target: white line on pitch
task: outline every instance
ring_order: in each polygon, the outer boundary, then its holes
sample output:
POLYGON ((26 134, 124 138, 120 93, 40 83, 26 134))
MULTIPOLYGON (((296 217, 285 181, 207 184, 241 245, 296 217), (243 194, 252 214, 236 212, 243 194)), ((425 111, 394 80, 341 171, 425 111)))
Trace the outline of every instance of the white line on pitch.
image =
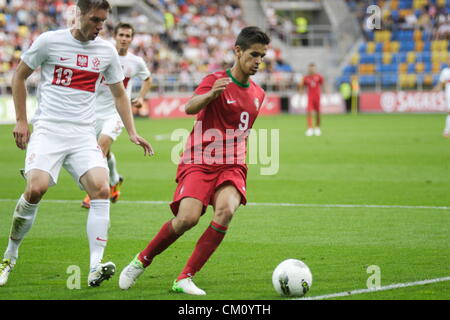
POLYGON ((318 300, 342 297, 360 294, 377 292, 391 290, 395 289, 415 286, 419 286, 428 284, 442 282, 446 281, 450 281, 450 277, 441 277, 443 278, 438 278, 420 281, 403 283, 393 284, 387 286, 383 286, 379 288, 367 289, 363 289, 348 291, 337 293, 318 296, 309 297, 293 299, 294 300, 318 300))
MULTIPOLYGON (((260 203, 250 202, 246 204, 250 206, 287 207, 307 207, 330 208, 376 208, 399 209, 422 209, 445 210, 450 210, 450 207, 446 206, 424 206, 402 205, 379 205, 357 204, 313 204, 291 203, 260 203)), ((168 201, 140 200, 132 201, 134 200, 121 200, 117 203, 130 204, 146 204, 165 205, 171 203, 168 201)), ((44 203, 76 203, 80 202, 80 200, 43 200, 44 203)), ((16 202, 18 199, 0 199, 0 202, 16 202)))

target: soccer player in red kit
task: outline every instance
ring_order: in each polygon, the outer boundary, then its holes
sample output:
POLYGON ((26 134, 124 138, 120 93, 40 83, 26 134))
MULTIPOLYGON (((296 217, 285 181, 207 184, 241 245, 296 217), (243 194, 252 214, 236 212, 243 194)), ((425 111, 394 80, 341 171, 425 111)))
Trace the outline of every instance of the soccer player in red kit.
POLYGON ((183 233, 194 227, 205 212, 208 205, 212 205, 214 210, 213 219, 197 243, 192 254, 184 268, 172 286, 172 291, 196 295, 206 295, 205 291, 197 287, 192 280, 193 276, 203 267, 224 238, 233 215, 241 204, 246 204, 246 184, 247 168, 245 161, 247 137, 265 98, 265 92, 249 78, 257 72, 266 52, 271 39, 257 27, 245 27, 239 34, 235 43, 235 64, 231 69, 220 71, 209 75, 204 78, 187 104, 185 111, 189 114, 197 114, 197 120, 186 145, 178 167, 176 181, 178 185, 175 191, 173 201, 170 206, 175 217, 164 224, 158 233, 143 251, 139 253, 121 273, 119 283, 120 289, 129 289, 152 261, 154 257, 162 252, 178 239, 183 233))
POLYGON ((300 91, 302 92, 305 86, 307 89, 308 98, 307 111, 307 116, 308 128, 306 132, 306 136, 310 136, 314 135, 319 136, 321 135, 320 125, 321 119, 320 101, 321 91, 321 87, 324 82, 323 78, 320 74, 316 72, 316 67, 314 63, 310 63, 309 68, 308 75, 305 76, 300 84, 300 91), (313 129, 313 111, 317 112, 316 113, 316 125, 313 129))

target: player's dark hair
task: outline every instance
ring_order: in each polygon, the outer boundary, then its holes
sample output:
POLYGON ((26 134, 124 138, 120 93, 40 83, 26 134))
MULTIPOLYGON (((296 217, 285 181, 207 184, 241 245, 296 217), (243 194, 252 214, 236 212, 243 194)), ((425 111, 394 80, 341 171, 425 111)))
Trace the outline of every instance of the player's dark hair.
POLYGON ((131 29, 132 31, 132 37, 134 36, 135 30, 133 26, 131 24, 127 23, 122 23, 122 22, 115 26, 114 31, 114 36, 116 36, 120 28, 121 29, 131 29))
POLYGON ((270 39, 268 35, 259 28, 255 26, 250 26, 241 30, 236 40, 235 45, 240 47, 244 51, 251 47, 254 44, 262 44, 267 45, 270 43, 270 39))
POLYGON ((83 15, 87 13, 93 9, 103 9, 109 11, 111 10, 111 6, 107 0, 78 0, 77 5, 80 10, 80 13, 83 15))

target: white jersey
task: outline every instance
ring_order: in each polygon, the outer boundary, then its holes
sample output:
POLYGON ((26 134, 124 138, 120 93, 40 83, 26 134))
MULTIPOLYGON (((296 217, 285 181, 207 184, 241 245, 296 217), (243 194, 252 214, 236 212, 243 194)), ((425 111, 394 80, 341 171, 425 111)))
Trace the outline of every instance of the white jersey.
POLYGON ((21 58, 30 68, 34 70, 41 66, 41 80, 38 90, 38 108, 32 121, 33 125, 39 121, 43 121, 55 123, 67 123, 77 125, 95 125, 95 95, 103 76, 107 84, 113 84, 122 81, 124 77, 117 51, 111 43, 98 37, 94 41, 81 42, 74 38, 69 29, 46 32, 38 37, 29 50, 24 53, 21 58))
MULTIPOLYGON (((129 98, 131 97, 132 89, 132 79, 136 77, 140 78, 141 80, 145 80, 151 76, 151 74, 142 58, 128 52, 126 56, 119 56, 121 64, 125 77, 123 81, 125 87, 129 98)), ((96 115, 97 119, 104 119, 116 115, 117 111, 115 105, 115 101, 106 82, 103 79, 96 96, 96 115)))
POLYGON ((450 66, 448 67, 443 69, 441 72, 439 80, 441 83, 445 83, 445 93, 448 107, 450 108, 450 66))

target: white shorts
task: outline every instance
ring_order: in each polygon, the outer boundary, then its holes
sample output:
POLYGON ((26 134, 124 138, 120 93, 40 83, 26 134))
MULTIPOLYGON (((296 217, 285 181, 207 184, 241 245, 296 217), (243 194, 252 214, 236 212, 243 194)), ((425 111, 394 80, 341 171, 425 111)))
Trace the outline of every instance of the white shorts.
POLYGON ((52 126, 39 124, 34 126, 34 130, 31 136, 27 149, 25 163, 25 176, 31 169, 38 169, 49 173, 51 178, 48 186, 54 186, 57 182, 60 170, 62 166, 69 172, 78 184, 80 189, 84 189, 80 182, 80 178, 90 169, 98 167, 104 168, 109 172, 106 159, 98 145, 93 126, 80 126, 74 127, 70 125, 60 124, 58 128, 53 125, 52 126))
POLYGON ((115 115, 101 119, 97 118, 96 121, 96 134, 98 139, 101 135, 105 135, 110 137, 114 142, 121 133, 124 127, 123 123, 119 115, 117 114, 115 115))

